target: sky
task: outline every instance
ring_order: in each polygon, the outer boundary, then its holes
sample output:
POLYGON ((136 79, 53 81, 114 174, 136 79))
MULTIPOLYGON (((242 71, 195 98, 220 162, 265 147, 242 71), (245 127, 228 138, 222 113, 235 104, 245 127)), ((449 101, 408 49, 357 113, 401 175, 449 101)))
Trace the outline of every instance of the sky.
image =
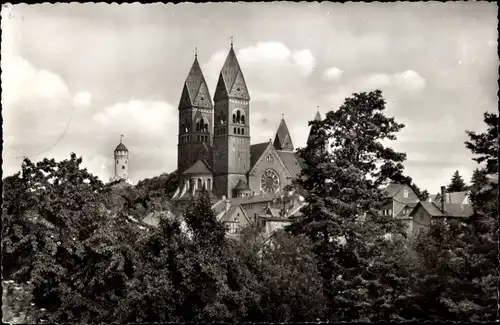
POLYGON ((234 36, 234 47, 250 93, 251 143, 259 143, 273 139, 283 113, 295 147, 304 147, 309 129, 308 121, 313 119, 318 106, 322 115, 338 108, 352 93, 381 89, 387 102, 386 114, 407 125, 389 145, 408 154, 405 169, 419 187, 437 193, 441 185, 447 185, 456 169, 468 182, 476 164, 463 144, 467 139, 465 130, 484 132, 483 111, 497 111, 497 84, 498 72, 496 3, 482 2, 309 3, 305 2, 227 3, 138 4, 75 3, 2 6, 2 28, 1 61, 3 136, 2 169, 5 177, 19 171, 23 157, 38 161, 44 158, 67 159, 72 151, 83 158, 83 165, 106 182, 113 174, 113 152, 123 134, 123 141, 130 151, 129 175, 134 182, 176 170, 177 158, 178 106, 184 82, 194 59, 195 48, 212 97, 219 73, 234 36))

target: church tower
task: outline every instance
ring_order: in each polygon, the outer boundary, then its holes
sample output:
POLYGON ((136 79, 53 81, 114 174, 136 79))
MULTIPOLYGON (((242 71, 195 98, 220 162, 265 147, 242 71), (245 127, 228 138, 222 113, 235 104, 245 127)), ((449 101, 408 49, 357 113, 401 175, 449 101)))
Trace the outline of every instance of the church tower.
POLYGON ((185 82, 178 108, 179 112, 178 156, 178 172, 181 173, 190 167, 198 160, 204 160, 210 163, 211 159, 211 153, 213 126, 213 106, 205 79, 196 56, 185 82))
POLYGON ((114 152, 114 163, 115 167, 113 180, 128 180, 128 172, 129 154, 128 150, 122 142, 123 135, 121 135, 120 142, 116 148, 114 152))
POLYGON ((240 180, 247 184, 246 174, 250 167, 250 114, 249 105, 250 99, 246 83, 231 42, 231 47, 227 57, 220 73, 214 96, 214 118, 213 163, 214 186, 217 195, 224 195, 228 198, 233 197, 233 190, 240 180))

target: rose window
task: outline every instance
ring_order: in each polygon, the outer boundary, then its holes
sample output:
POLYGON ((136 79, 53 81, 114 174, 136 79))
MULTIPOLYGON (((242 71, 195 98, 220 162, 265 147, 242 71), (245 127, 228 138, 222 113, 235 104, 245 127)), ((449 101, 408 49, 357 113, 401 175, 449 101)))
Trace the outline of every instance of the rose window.
POLYGON ((279 176, 276 171, 267 168, 261 176, 261 190, 265 193, 273 193, 279 190, 279 176))

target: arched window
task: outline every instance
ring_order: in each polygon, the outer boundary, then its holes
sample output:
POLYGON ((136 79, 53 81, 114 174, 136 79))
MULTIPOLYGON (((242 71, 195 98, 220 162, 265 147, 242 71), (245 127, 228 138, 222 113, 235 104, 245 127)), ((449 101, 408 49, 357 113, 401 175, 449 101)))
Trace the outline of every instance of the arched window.
POLYGON ((243 114, 241 117, 241 124, 245 125, 245 117, 243 114))
POLYGON ((237 119, 236 118, 236 114, 234 114, 232 115, 233 121, 233 123, 236 123, 237 119))
POLYGON ((244 128, 241 129, 241 134, 244 135, 244 128))
POLYGON ((241 122, 241 113, 238 109, 236 116, 236 120, 239 125, 241 122))
POLYGON ((211 183, 211 179, 207 179, 207 190, 211 190, 212 184, 211 183))
POLYGON ((234 127, 233 132, 235 135, 236 133, 236 127, 234 127))
POLYGON ((240 134, 240 128, 237 128, 237 134, 240 134))
POLYGON ((197 187, 198 189, 202 189, 202 187, 203 183, 201 178, 198 178, 198 183, 197 187))

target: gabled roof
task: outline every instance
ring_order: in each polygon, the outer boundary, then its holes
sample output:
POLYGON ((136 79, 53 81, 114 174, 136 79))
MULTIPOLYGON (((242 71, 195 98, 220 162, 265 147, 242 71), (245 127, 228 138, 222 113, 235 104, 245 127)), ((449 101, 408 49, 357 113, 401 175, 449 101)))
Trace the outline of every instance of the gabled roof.
POLYGON ((218 82, 215 93, 214 100, 218 100, 220 98, 231 97, 243 99, 250 100, 247 87, 239 64, 236 55, 232 46, 230 50, 220 73, 218 82))
POLYGON ((228 211, 220 215, 218 219, 220 221, 227 221, 227 218, 233 214, 238 210, 240 210, 241 211, 243 216, 247 221, 250 225, 251 221, 250 219, 243 208, 239 205, 231 205, 231 206, 228 210, 228 211))
POLYGON ((418 202, 414 203, 406 203, 404 206, 395 217, 397 218, 398 217, 402 216, 405 209, 410 211, 409 213, 404 216, 406 216, 412 213, 414 209, 418 206, 418 202))
MULTIPOLYGON (((269 153, 273 152, 273 156, 276 158, 276 163, 280 164, 284 168, 285 172, 285 177, 289 177, 293 176, 287 166, 283 161, 279 153, 274 146, 271 141, 265 143, 261 143, 251 146, 250 151, 250 168, 248 172, 250 174, 254 173, 254 170, 259 161, 263 161, 263 156, 266 152, 269 153), (274 154, 276 152, 277 158, 274 154)), ((290 159, 288 159, 290 165, 293 167, 293 161, 290 159)), ((293 155, 293 152, 288 152, 293 155)))
POLYGON ((392 198, 396 196, 405 185, 401 184, 391 183, 387 185, 387 187, 382 190, 382 192, 386 198, 392 198))
POLYGON ((293 177, 299 177, 300 173, 301 173, 302 167, 299 160, 297 158, 298 155, 296 153, 288 151, 278 151, 278 154, 281 159, 292 176, 293 177))
POLYGON ((444 213, 441 209, 439 205, 433 202, 424 202, 422 201, 418 203, 433 217, 468 217, 473 214, 473 210, 471 206, 466 204, 458 204, 444 203, 444 213))
POLYGON ((250 146, 250 170, 254 167, 257 162, 269 145, 269 142, 265 142, 256 144, 250 146))
MULTIPOLYGON (((468 197, 469 193, 469 191, 463 191, 459 192, 451 192, 445 193, 445 203, 460 204, 468 197)), ((441 197, 440 195, 436 198, 435 199, 436 203, 442 202, 441 201, 441 197)))
POLYGON ((289 151, 293 151, 294 149, 291 137, 285 121, 284 118, 282 118, 275 136, 274 145, 277 150, 289 151))
POLYGON ((182 174, 187 175, 198 174, 203 175, 212 174, 210 167, 206 161, 204 160, 198 160, 189 168, 182 174))
POLYGON ((213 107, 208 88, 203 73, 196 57, 187 77, 184 84, 183 92, 179 106, 179 110, 180 109, 187 107, 197 106, 205 108, 212 109, 213 107))

